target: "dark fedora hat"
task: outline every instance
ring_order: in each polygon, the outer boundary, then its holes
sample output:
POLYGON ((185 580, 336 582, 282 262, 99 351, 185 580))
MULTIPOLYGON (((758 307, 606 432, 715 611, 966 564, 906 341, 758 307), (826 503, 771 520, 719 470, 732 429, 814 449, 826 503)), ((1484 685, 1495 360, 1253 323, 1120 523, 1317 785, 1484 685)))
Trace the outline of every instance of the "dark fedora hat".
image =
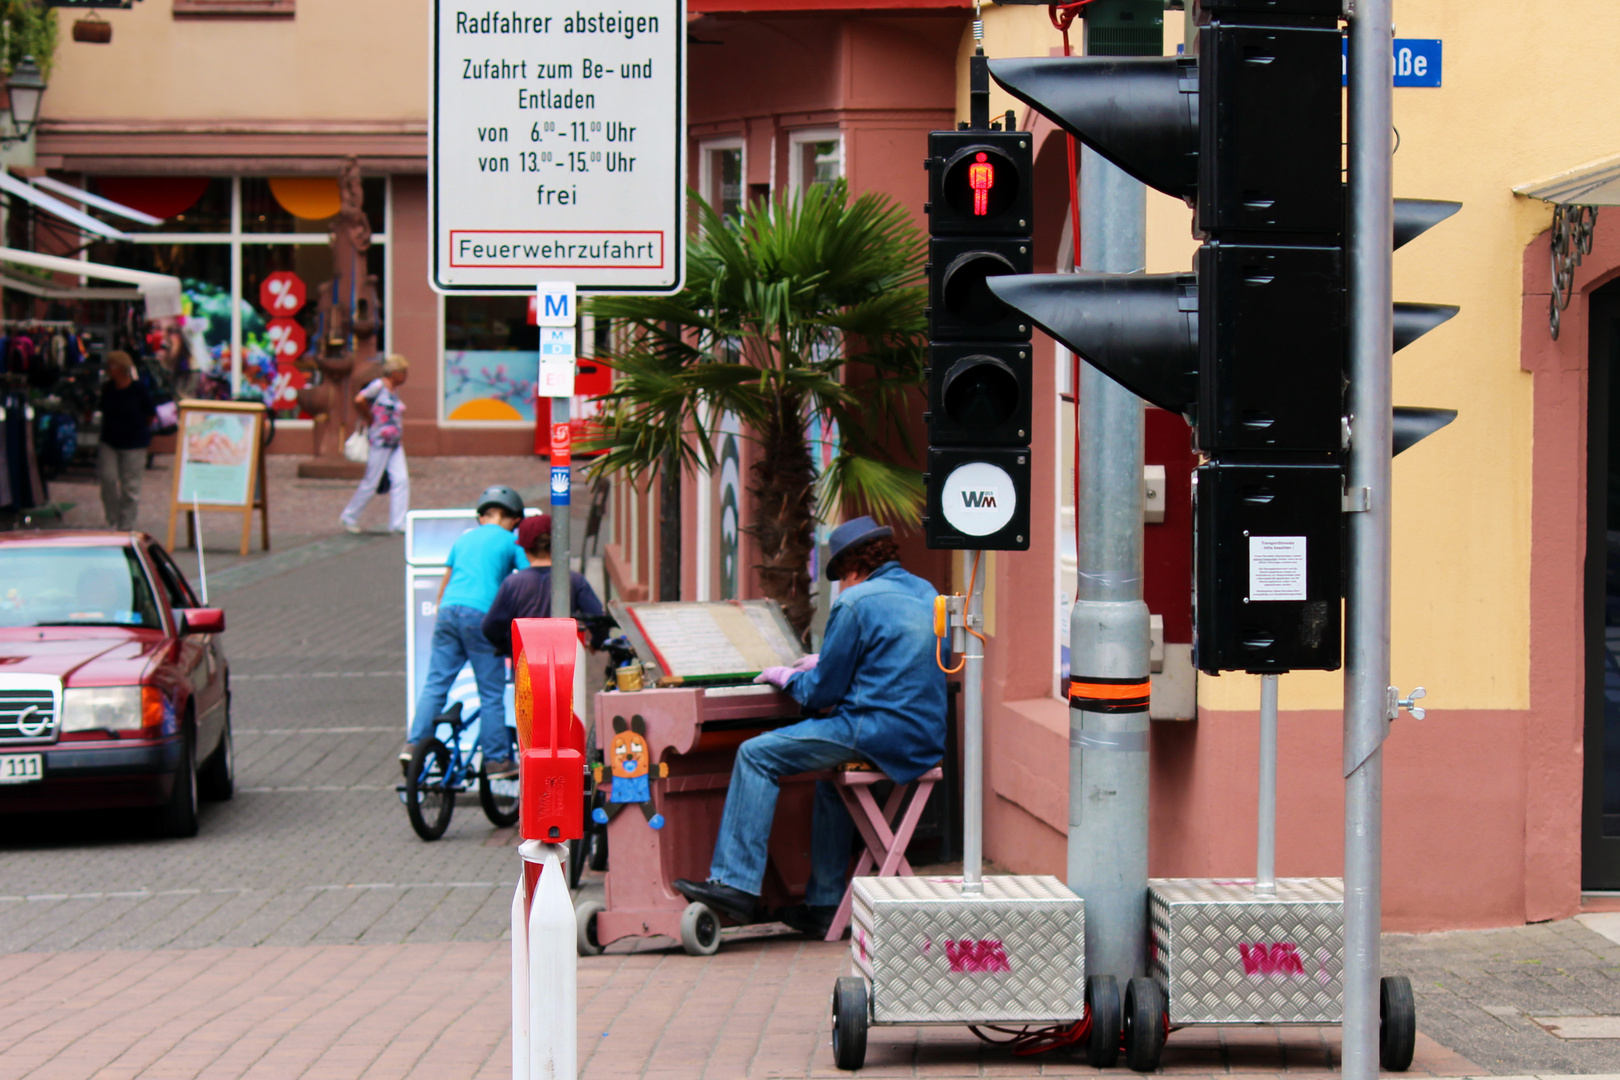
POLYGON ((841 555, 868 541, 893 537, 892 527, 879 525, 871 516, 863 516, 843 523, 833 530, 829 538, 828 547, 829 553, 826 568, 826 575, 829 580, 835 580, 833 569, 841 555))

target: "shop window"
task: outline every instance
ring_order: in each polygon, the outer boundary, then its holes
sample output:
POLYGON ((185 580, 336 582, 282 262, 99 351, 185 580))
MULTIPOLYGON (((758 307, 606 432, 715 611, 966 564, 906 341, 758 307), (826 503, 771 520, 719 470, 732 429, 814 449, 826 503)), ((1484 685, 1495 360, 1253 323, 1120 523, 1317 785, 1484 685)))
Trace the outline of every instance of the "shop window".
POLYGON ((487 297, 449 296, 444 299, 444 369, 441 381, 441 421, 533 425, 536 419, 536 387, 539 369, 539 331, 530 321, 529 298, 525 294, 487 297))
POLYGON ((790 154, 789 173, 791 186, 796 190, 816 185, 829 183, 844 176, 842 135, 835 130, 793 132, 790 138, 790 154))
POLYGON ((736 220, 745 206, 744 167, 744 147, 741 139, 726 139, 702 144, 700 188, 705 199, 726 220, 736 220))
MULTIPOLYGON (((249 395, 262 397, 282 420, 308 420, 297 408, 295 392, 312 378, 295 361, 315 343, 320 286, 334 277, 329 239, 330 217, 308 217, 327 208, 320 182, 286 185, 270 178, 90 177, 88 189, 165 220, 155 228, 109 218, 134 238, 129 241, 97 241, 86 250, 90 261, 175 275, 182 280, 187 338, 208 356, 203 364, 188 355, 176 369, 183 394, 218 399, 249 395), (302 292, 303 303, 267 304, 265 298, 302 292)), ((388 338, 386 216, 388 201, 387 177, 363 178, 364 202, 374 237, 367 255, 367 273, 375 276, 382 319, 376 348, 386 353, 388 338)))

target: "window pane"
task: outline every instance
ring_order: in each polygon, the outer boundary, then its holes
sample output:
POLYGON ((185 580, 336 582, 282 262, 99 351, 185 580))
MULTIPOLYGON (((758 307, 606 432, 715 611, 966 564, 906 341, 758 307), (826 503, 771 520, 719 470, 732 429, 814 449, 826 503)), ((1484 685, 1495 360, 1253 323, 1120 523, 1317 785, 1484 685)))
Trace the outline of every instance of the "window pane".
MULTIPOLYGON (((243 178, 242 183, 242 228, 245 233, 325 233, 331 229, 332 215, 316 218, 295 216, 294 210, 307 214, 336 205, 336 178, 320 177, 288 178, 290 186, 264 178, 243 178)), ((363 207, 373 232, 386 232, 386 177, 362 177, 363 207)))
POLYGON ((802 182, 807 186, 832 182, 842 175, 840 143, 837 139, 817 142, 799 144, 802 157, 802 182))
POLYGON ((740 216, 744 204, 742 166, 743 153, 741 147, 710 150, 710 166, 711 190, 705 194, 713 207, 725 218, 732 219, 740 216))
POLYGON ((445 298, 445 368, 443 380, 444 414, 449 420, 534 423, 536 414, 535 391, 538 375, 538 329, 528 324, 528 297, 522 296, 474 297, 452 296, 445 298))
MULTIPOLYGON (((295 361, 318 347, 318 308, 322 286, 335 279, 331 249, 325 245, 248 243, 243 246, 243 344, 242 387, 263 394, 278 418, 309 418, 297 408, 296 390, 320 382, 319 372, 300 370, 295 361), (296 336, 289 339, 283 335, 284 325, 278 324, 273 335, 270 324, 276 316, 261 306, 263 281, 273 273, 284 271, 294 273, 305 286, 306 302, 294 315, 285 315, 303 331, 303 348, 299 349, 296 336)), ((381 307, 386 294, 384 246, 373 243, 367 254, 367 272, 376 278, 376 299, 380 316, 377 348, 379 353, 387 352, 387 312, 381 307)))
POLYGON ((159 226, 149 226, 87 206, 87 212, 126 233, 167 232, 229 233, 231 218, 231 185, 229 179, 181 176, 88 177, 86 184, 88 190, 129 207, 165 219, 159 226))

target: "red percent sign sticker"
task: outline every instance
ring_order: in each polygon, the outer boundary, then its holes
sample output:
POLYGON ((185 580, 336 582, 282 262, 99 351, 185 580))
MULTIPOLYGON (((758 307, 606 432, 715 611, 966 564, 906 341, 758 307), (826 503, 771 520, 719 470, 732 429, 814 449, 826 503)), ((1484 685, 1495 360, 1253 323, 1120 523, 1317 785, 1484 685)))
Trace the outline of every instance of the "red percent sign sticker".
POLYGON ((303 355, 308 345, 307 333, 299 323, 289 318, 278 318, 270 321, 266 327, 273 359, 291 361, 303 355))
POLYGON ((261 282, 260 305, 271 318, 295 315, 307 301, 307 287, 295 272, 283 270, 271 273, 261 282))

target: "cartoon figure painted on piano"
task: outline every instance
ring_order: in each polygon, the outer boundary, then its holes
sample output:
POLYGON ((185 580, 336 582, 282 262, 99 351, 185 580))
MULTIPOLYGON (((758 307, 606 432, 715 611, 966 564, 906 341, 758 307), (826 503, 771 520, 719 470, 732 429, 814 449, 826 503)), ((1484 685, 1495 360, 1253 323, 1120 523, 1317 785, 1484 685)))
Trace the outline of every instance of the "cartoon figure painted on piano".
MULTIPOLYGON (((658 779, 668 776, 668 764, 652 762, 650 749, 646 736, 646 726, 642 715, 633 715, 628 722, 621 716, 615 716, 612 722, 615 733, 606 754, 609 787, 606 806, 592 810, 592 819, 599 824, 605 824, 628 804, 638 804, 651 829, 661 829, 665 822, 664 816, 656 811, 651 793, 651 781, 655 769, 658 779)), ((596 765, 592 774, 598 786, 604 782, 604 766, 596 765)))

